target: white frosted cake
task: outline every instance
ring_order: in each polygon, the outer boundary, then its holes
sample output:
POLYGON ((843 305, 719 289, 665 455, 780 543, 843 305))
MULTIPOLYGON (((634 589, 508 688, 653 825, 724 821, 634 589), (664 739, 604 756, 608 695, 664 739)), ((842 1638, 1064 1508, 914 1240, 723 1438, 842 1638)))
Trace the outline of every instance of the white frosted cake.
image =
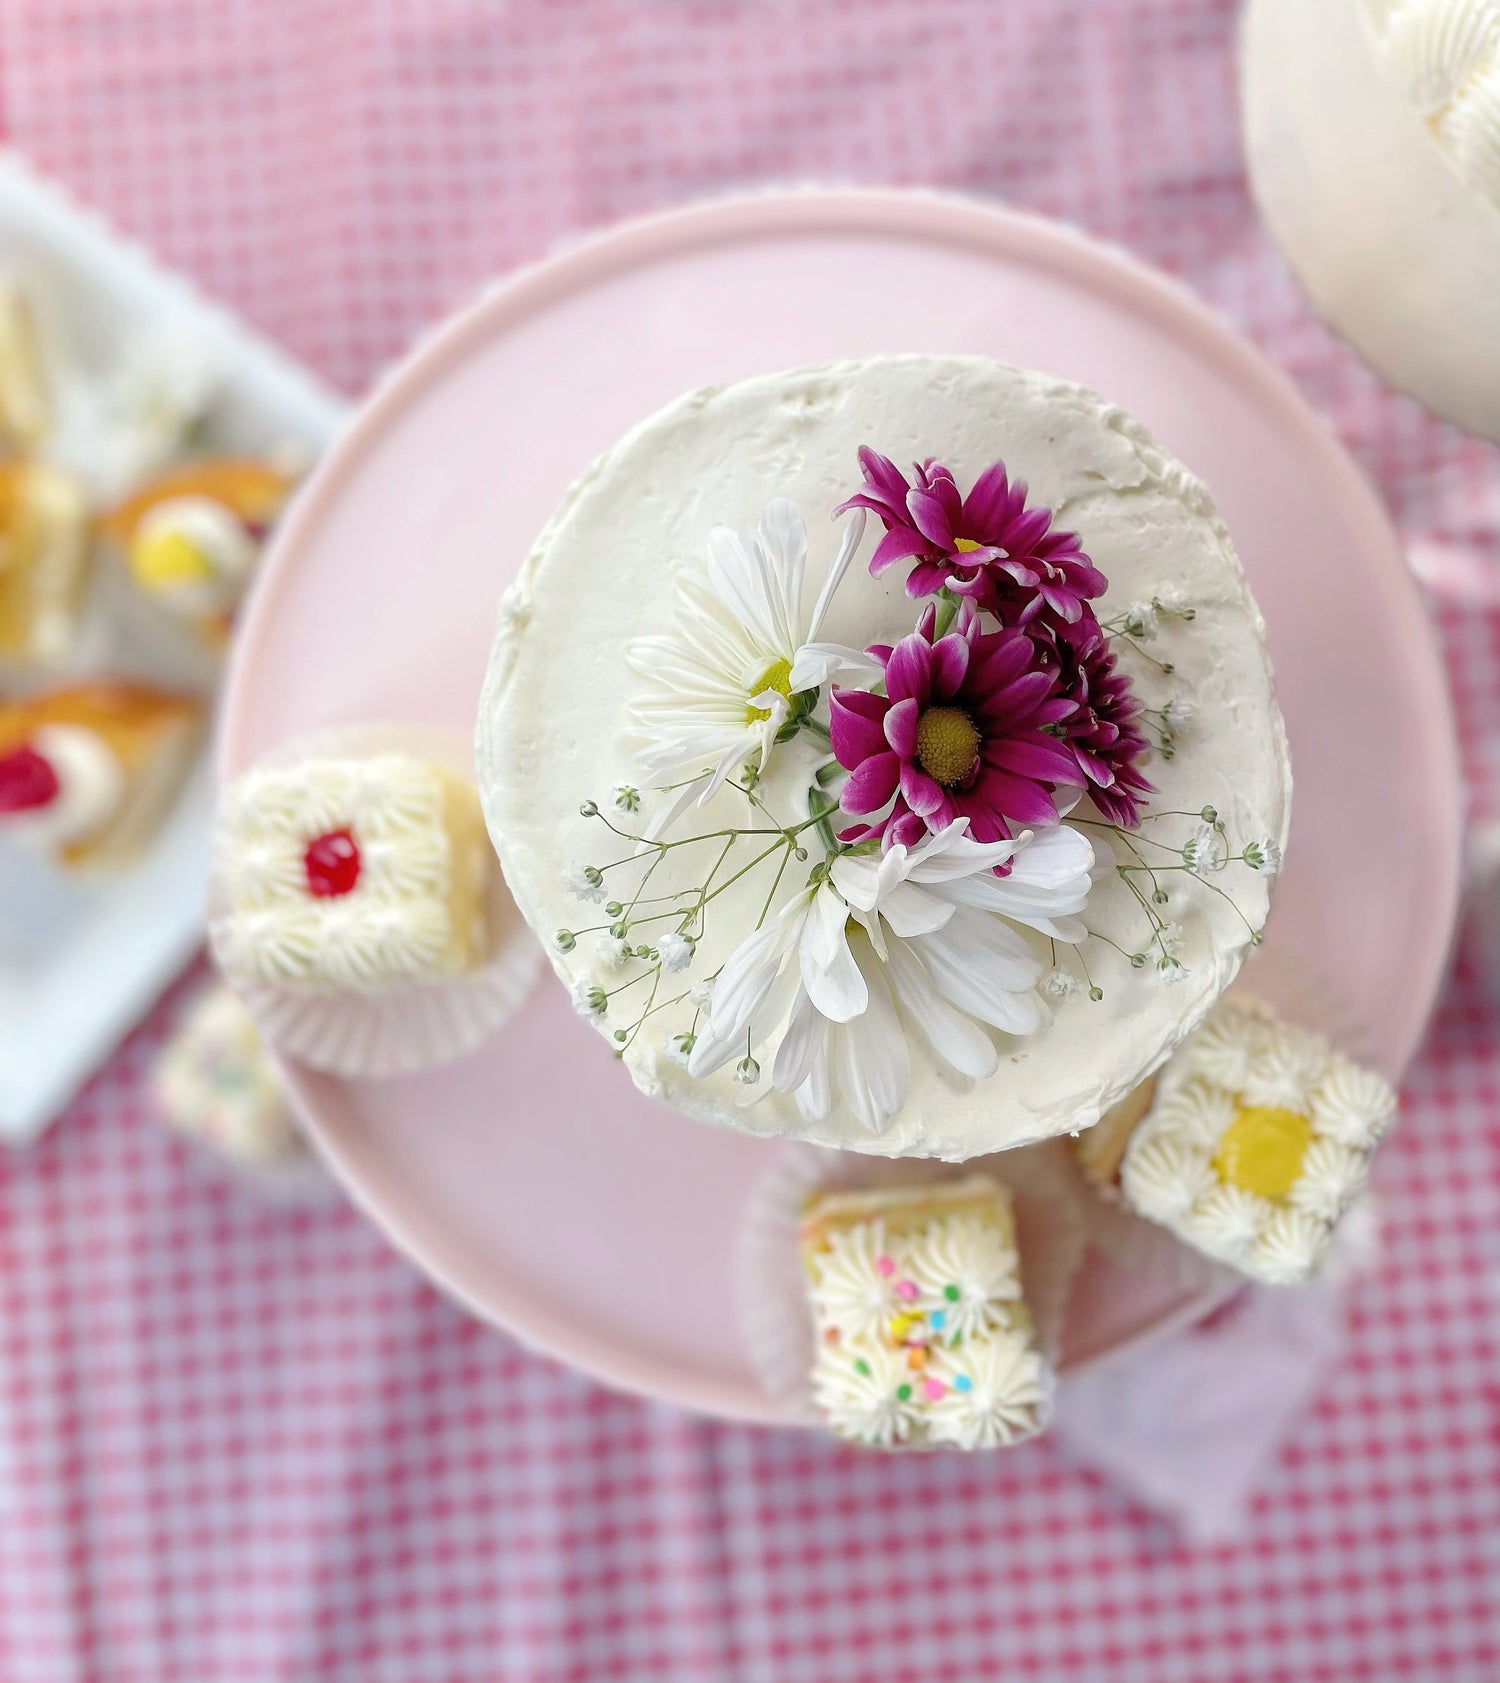
POLYGON ((696 1116, 734 1128, 889 1155, 973 1156, 1089 1126, 1166 1059, 1222 994, 1263 926, 1287 831, 1291 773, 1259 616, 1208 492, 1131 417, 1071 383, 972 357, 881 356, 768 376, 689 395, 637 427, 572 487, 507 593, 478 721, 476 766, 486 817, 510 887, 580 1009, 608 1036, 638 1087, 696 1116))
POLYGON ((1477 433, 1500 440, 1500 0, 1252 0, 1245 12, 1242 40, 1242 102, 1249 169, 1258 202, 1275 236, 1321 313, 1380 373, 1445 417, 1477 433))

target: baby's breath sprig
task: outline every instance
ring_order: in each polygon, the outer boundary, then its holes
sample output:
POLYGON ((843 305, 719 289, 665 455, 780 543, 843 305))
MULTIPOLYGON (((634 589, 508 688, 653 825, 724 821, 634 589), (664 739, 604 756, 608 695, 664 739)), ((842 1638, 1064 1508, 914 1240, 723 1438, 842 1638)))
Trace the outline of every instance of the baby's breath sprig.
MULTIPOLYGON (((595 936, 595 954, 621 978, 615 985, 581 984, 573 990, 576 1008, 609 1032, 622 1058, 650 1018, 691 998, 696 1009, 690 1029, 667 1035, 666 1053, 682 1063, 690 1056, 709 993, 701 981, 659 1000, 665 978, 684 976, 693 968, 714 900, 763 867, 775 866, 755 927, 765 923, 787 870, 810 859, 804 835, 814 830, 829 852, 838 848, 827 820, 835 805, 814 782, 809 817, 794 824, 781 823, 759 792, 753 768, 745 767, 738 784, 757 822, 726 826, 669 840, 633 834, 592 799, 580 804, 580 814, 630 846, 616 858, 564 869, 563 883, 582 903, 602 905, 605 922, 557 929, 553 939, 558 952, 574 952, 584 936, 595 936), (700 847, 705 864, 698 885, 650 895, 651 878, 670 853, 700 847), (607 1026, 618 1001, 626 1001, 630 1015, 622 1027, 607 1026)), ((638 790, 620 784, 611 791, 610 809, 620 815, 635 813, 641 804, 638 790)), ((824 858, 813 869, 827 869, 824 858)))
MULTIPOLYGON (((1227 826, 1214 807, 1207 805, 1195 812, 1168 810, 1147 815, 1140 829, 1130 830, 1112 822, 1073 815, 1070 821, 1088 829, 1105 832, 1126 857, 1115 861, 1113 868, 1139 906, 1143 921, 1143 939, 1130 947, 1091 927, 1089 935, 1119 953, 1135 971, 1151 969, 1167 984, 1180 982, 1189 972, 1181 957, 1183 930, 1168 912, 1171 900, 1169 882, 1174 874, 1188 874, 1228 903, 1245 926, 1252 945, 1260 945, 1263 933, 1251 924, 1231 893, 1212 879, 1232 866, 1241 866, 1264 878, 1277 874, 1281 864, 1281 848, 1273 837, 1259 835, 1236 846, 1229 840, 1227 826), (1194 821, 1186 838, 1166 842, 1146 827, 1168 819, 1194 821)), ((1086 968, 1082 947, 1072 948, 1084 970, 1091 998, 1103 997, 1086 968)), ((1065 998, 1065 983, 1055 982, 1050 991, 1065 998)))

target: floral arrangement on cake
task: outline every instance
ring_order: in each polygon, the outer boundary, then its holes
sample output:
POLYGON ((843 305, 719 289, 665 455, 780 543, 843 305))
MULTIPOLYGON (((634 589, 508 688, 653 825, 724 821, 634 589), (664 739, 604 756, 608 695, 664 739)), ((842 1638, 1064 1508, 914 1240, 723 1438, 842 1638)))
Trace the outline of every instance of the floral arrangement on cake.
POLYGON ((809 541, 800 508, 785 498, 769 503, 758 526, 711 532, 704 576, 681 583, 673 625, 630 646, 635 771, 580 811, 615 839, 608 856, 569 868, 565 881, 581 901, 601 908, 599 921, 554 933, 560 952, 591 938, 611 982, 578 985, 574 1002, 626 1051, 643 1032, 664 1032, 667 1054, 699 1078, 731 1065, 749 1103, 770 1090, 791 1094, 810 1120, 843 1105, 871 1132, 881 1132, 905 1101, 911 1034, 958 1076, 984 1078, 1000 1066, 996 1036, 1027 1036, 1048 1023, 1053 1002, 1081 992, 1099 1001, 1109 980, 1092 949, 1171 985, 1186 974, 1167 884, 1180 872, 1234 903, 1216 877, 1232 865, 1270 876, 1281 864, 1274 837, 1231 840, 1215 809, 1152 811, 1149 757, 1171 758, 1191 711, 1180 697, 1145 706, 1124 660, 1170 678, 1174 666, 1145 645, 1191 627, 1195 608, 1167 591, 1101 618, 1108 578, 997 461, 964 494, 949 468, 929 459, 908 476, 868 447, 858 453, 862 479, 833 515, 847 520, 840 547, 809 613, 802 604, 809 541), (903 564, 916 620, 900 641, 857 649, 819 639, 830 607, 873 515, 884 530, 867 561, 873 576, 903 564), (756 874, 767 883, 760 917, 712 976, 691 973, 717 897, 756 874), (1103 873, 1116 872, 1139 906, 1139 941, 1132 947, 1089 926, 1089 893, 1103 873), (764 789, 768 767, 795 742, 809 770, 795 811, 774 810, 764 789), (666 856, 690 849, 702 865, 695 888, 653 894, 653 877, 666 856), (687 819, 728 787, 743 796, 744 819, 693 830, 687 819), (789 875, 796 891, 777 905, 789 875))

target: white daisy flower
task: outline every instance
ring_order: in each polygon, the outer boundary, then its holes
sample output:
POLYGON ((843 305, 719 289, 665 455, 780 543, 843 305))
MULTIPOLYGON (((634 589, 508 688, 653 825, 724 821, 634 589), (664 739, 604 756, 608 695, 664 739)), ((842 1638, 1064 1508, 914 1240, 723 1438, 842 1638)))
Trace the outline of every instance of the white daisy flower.
POLYGON ((872 1132, 881 1132, 905 1100, 910 1069, 903 1020, 913 1020, 939 1060, 966 1077, 992 1075, 1000 1059, 989 1029, 1020 1036, 1034 1032, 1051 1019, 1037 988, 1044 967, 1012 924, 1070 943, 1083 937, 1081 913, 1092 885, 1093 850, 1082 833, 1062 825, 991 844, 972 842, 963 819, 909 849, 898 844, 881 856, 845 855, 835 860, 828 881, 794 900, 730 954, 713 994, 708 1030, 699 1037, 690 1070, 704 1076, 786 1024, 771 1073, 774 1088, 794 1094, 805 1116, 819 1120, 840 1104, 872 1132), (992 867, 1008 861, 1011 873, 997 878, 992 867))
POLYGON ((647 834, 660 835, 693 801, 704 802, 747 761, 763 776, 779 730, 802 700, 841 668, 872 665, 858 652, 814 641, 863 532, 863 510, 847 525, 841 546, 810 613, 802 605, 807 535, 798 505, 783 497, 768 504, 758 527, 717 527, 709 534, 706 576, 679 586, 676 621, 668 632, 635 640, 626 657, 647 684, 631 706, 631 717, 645 744, 637 759, 650 787, 674 786, 676 793, 653 817, 647 834))

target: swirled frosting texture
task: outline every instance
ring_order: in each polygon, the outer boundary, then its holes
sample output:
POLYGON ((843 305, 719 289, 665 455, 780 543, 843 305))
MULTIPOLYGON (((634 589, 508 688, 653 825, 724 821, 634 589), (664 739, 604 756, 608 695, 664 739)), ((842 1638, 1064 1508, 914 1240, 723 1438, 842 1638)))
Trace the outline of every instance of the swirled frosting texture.
MULTIPOLYGON (((571 489, 505 598, 478 721, 476 764, 487 821, 519 908, 544 940, 581 920, 563 870, 595 862, 600 828, 578 814, 581 800, 600 799, 630 771, 628 644, 662 628, 683 578, 701 576, 710 529, 755 519, 773 496, 795 499, 809 525, 810 553, 831 556, 838 543, 829 514, 858 485, 857 448, 865 443, 903 463, 935 454, 966 484, 999 456, 1081 541, 1111 583, 1104 612, 1170 592, 1193 602, 1197 618, 1152 646, 1176 667, 1170 680, 1142 659, 1129 668, 1148 706, 1179 697, 1197 708, 1172 760, 1148 763, 1161 810, 1214 804, 1233 834, 1285 840, 1291 776, 1258 614, 1207 490, 1132 418, 1080 386, 976 357, 887 355, 762 377, 686 396, 630 433, 571 489)), ((878 1138, 845 1111, 810 1123, 786 1094, 747 1107, 729 1069, 700 1080, 672 1062, 653 1035, 636 1036, 624 1060, 638 1087, 704 1119, 748 1131, 885 1154, 963 1159, 1088 1126, 1166 1058, 1234 977, 1248 945, 1246 926, 1232 905, 1200 881, 1178 878, 1171 915, 1182 927, 1186 980, 1167 988, 1096 941, 1088 954, 1105 997, 1093 1003, 1083 990, 1058 1002, 1050 1027, 1003 1045, 999 1073, 970 1087, 957 1086, 915 1042, 907 1103, 878 1138)), ((871 579, 867 544, 840 586, 821 635, 857 647, 899 639, 917 618, 897 570, 871 579)), ((759 917, 766 886, 752 877, 720 895, 692 975, 711 976, 759 917)), ((1089 896, 1088 924, 1114 940, 1138 942, 1140 907, 1124 880, 1108 877, 1089 896)), ((790 744, 763 786, 773 810, 794 810, 808 773, 790 744)), ((570 987, 613 985, 588 942, 552 960, 570 987)), ((1269 882, 1244 872, 1234 883, 1239 907, 1257 928, 1268 912, 1269 882)), ((690 887, 691 863, 667 860, 654 875, 652 893, 690 887)), ((736 818, 732 796, 701 809, 704 831, 736 818)), ((788 871, 780 898, 799 886, 788 871)))
POLYGON ((230 906, 224 921, 221 956, 230 975, 257 983, 343 992, 371 992, 449 974, 461 966, 468 932, 460 927, 449 822, 452 781, 440 768, 412 756, 392 753, 352 759, 318 758, 254 768, 228 791, 220 816, 219 844, 230 906), (347 889, 341 880, 316 893, 309 872, 309 848, 326 837, 346 838, 356 851, 358 870, 347 889))
POLYGON ((1398 0, 1393 4, 1376 6, 1376 29, 1386 58, 1417 110, 1466 182, 1500 208, 1500 0, 1398 0))
POLYGON ((1281 1023, 1263 1006, 1236 998, 1222 1002, 1202 1028, 1181 1048, 1160 1078, 1154 1103, 1133 1132, 1121 1165, 1120 1190, 1135 1212, 1170 1228, 1190 1245, 1255 1277, 1279 1284, 1301 1282, 1325 1255, 1333 1228, 1363 1188, 1370 1156, 1395 1116, 1395 1096, 1387 1081, 1338 1054, 1319 1036, 1281 1023))

